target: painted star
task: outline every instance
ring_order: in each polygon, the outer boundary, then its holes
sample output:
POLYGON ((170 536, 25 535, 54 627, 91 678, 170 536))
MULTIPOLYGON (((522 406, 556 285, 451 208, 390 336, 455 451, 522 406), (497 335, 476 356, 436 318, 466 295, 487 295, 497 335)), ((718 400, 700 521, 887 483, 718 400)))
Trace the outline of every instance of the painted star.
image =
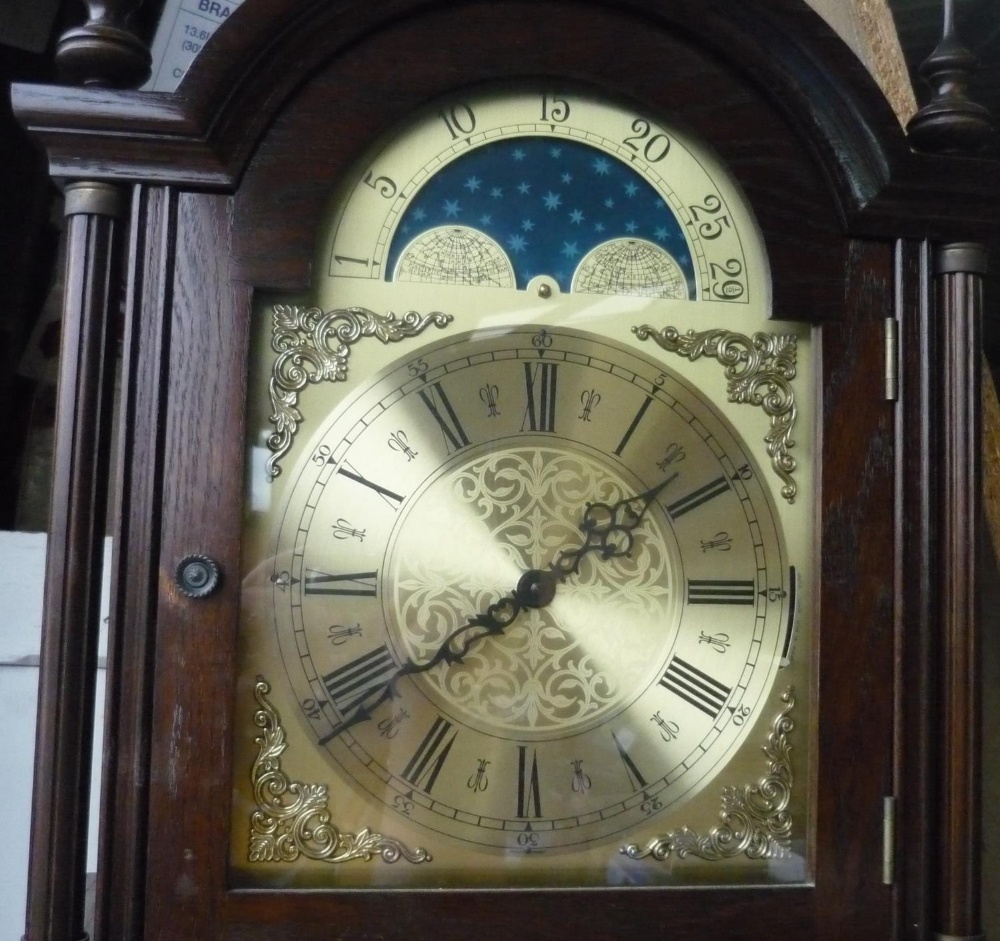
POLYGON ((624 189, 628 197, 633 197, 638 190, 637 184, 631 181, 629 183, 625 184, 624 189))
POLYGON ((566 172, 562 175, 561 179, 564 184, 570 184, 573 178, 571 173, 566 172))
POLYGON ((502 198, 503 193, 502 188, 498 187, 493 187, 490 192, 490 196, 495 199, 498 198, 502 198))
POLYGON ((475 192, 480 188, 481 180, 474 176, 470 176, 463 185, 466 188, 471 192, 475 192))
POLYGON ((661 241, 665 241, 668 237, 668 232, 666 226, 660 226, 655 231, 655 236, 657 240, 661 241))
POLYGON ((526 232, 532 231, 535 227, 535 223, 530 219, 524 219, 521 224, 521 228, 526 232))
POLYGON ((446 200, 443 207, 445 214, 447 218, 456 218, 461 211, 461 209, 457 200, 446 200))
POLYGON ((571 259, 580 254, 580 252, 577 246, 577 242, 570 243, 565 241, 561 250, 561 254, 571 259))
POLYGON ((560 147, 551 147, 549 150, 550 155, 557 160, 561 155, 562 151, 560 147))
POLYGON ((542 199, 547 210, 556 210, 561 204, 561 195, 551 191, 542 199))
POLYGON ((630 221, 625 224, 626 231, 630 234, 634 234, 638 227, 634 221, 630 221))
POLYGON ((422 208, 418 208, 413 211, 413 217, 415 221, 423 221, 426 217, 426 211, 422 208))
POLYGON ((517 186, 518 192, 522 195, 527 195, 531 188, 531 184, 526 182, 522 182, 517 186))
POLYGON ((522 252, 528 244, 526 239, 520 235, 513 235, 508 239, 507 244, 510 250, 516 254, 522 252))
POLYGON ((596 158, 592 166, 595 173, 601 176, 605 176, 609 174, 610 170, 610 164, 608 160, 604 158, 596 158))
POLYGON ((597 222, 594 226, 594 231, 600 233, 604 233, 604 226, 602 222, 597 222))
POLYGON ((610 209, 613 208, 615 204, 614 199, 609 197, 610 198, 605 199, 604 202, 605 207, 610 209))
POLYGON ((490 226, 492 222, 492 216, 488 214, 485 214, 479 218, 479 223, 484 226, 490 226))
POLYGON ((526 155, 524 150, 518 148, 513 151, 512 156, 515 161, 523 161, 526 155))
POLYGON ((584 216, 583 212, 578 209, 574 209, 570 214, 571 223, 576 224, 580 224, 584 220, 584 216))

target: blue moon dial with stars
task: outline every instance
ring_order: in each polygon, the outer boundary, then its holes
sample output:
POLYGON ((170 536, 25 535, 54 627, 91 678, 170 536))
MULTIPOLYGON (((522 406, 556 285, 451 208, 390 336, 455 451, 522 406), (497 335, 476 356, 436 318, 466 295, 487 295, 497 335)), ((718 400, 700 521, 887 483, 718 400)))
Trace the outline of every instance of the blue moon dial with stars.
POLYGON ((524 289, 537 275, 552 278, 563 292, 628 293, 695 299, 695 272, 687 240, 678 219, 659 193, 626 162, 583 142, 546 136, 519 136, 483 144, 445 165, 410 199, 390 243, 385 266, 385 280, 449 281, 524 289))

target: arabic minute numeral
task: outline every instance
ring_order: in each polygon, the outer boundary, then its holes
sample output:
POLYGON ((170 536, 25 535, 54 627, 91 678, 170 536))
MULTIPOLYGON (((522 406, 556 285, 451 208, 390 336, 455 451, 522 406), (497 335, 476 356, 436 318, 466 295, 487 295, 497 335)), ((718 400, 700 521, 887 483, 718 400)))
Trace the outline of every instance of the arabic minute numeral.
POLYGON ((403 815, 410 816, 414 808, 414 802, 403 795, 398 794, 393 797, 394 808, 403 815))
POLYGON ((650 797, 639 806, 646 816, 650 816, 662 809, 663 805, 659 798, 655 797, 650 797))
POLYGON ((331 452, 329 445, 320 445, 310 458, 311 461, 318 466, 323 466, 328 462, 331 452))
POLYGON ((314 720, 318 719, 321 714, 321 705, 314 698, 308 698, 302 701, 302 708, 305 714, 309 719, 314 720))
POLYGON ((738 707, 729 707, 733 713, 732 720, 734 725, 738 726, 742 726, 751 713, 751 708, 747 706, 742 706, 738 707))
POLYGON ((381 196, 390 199, 397 194, 397 186, 393 180, 384 176, 373 177, 374 171, 369 171, 362 181, 365 184, 374 190, 381 196))
POLYGON ((713 296, 721 299, 734 300, 742 296, 745 291, 745 285, 735 278, 742 274, 743 267, 738 258, 730 258, 722 265, 715 263, 710 263, 710 277, 713 282, 712 289, 713 296))
POLYGON ((718 215, 723 206, 721 199, 716 194, 710 194, 703 198, 703 204, 694 204, 689 207, 693 222, 697 224, 699 235, 706 240, 713 240, 720 237, 724 228, 731 228, 731 223, 728 215, 718 215), (708 218, 703 221, 701 216, 709 216, 714 218, 708 218))
POLYGON ((417 359, 407 364, 407 369, 410 375, 414 377, 422 376, 429 368, 427 363, 422 359, 417 359))
POLYGON ((633 135, 623 138, 623 144, 637 154, 641 152, 647 162, 654 163, 661 161, 667 156, 670 148, 670 140, 664 133, 652 134, 652 127, 648 121, 642 118, 636 118, 632 123, 631 128, 633 135))
POLYGON ((562 123, 566 121, 570 114, 570 106, 567 100, 544 94, 542 95, 541 118, 541 122, 549 122, 562 123))
POLYGON ((460 136, 467 137, 473 133, 476 127, 476 120, 474 112, 467 104, 459 103, 439 112, 440 117, 451 135, 452 140, 458 140, 460 136))

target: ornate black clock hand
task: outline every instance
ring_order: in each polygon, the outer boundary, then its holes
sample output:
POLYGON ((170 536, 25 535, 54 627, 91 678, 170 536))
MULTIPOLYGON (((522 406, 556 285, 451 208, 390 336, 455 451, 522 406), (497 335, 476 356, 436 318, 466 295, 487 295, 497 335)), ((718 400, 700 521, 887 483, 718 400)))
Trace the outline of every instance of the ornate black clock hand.
POLYGON ((354 726, 371 719, 375 709, 396 697, 398 684, 402 678, 427 672, 441 663, 461 663, 469 650, 485 638, 502 634, 524 609, 544 607, 553 600, 557 584, 578 572, 582 559, 591 552, 599 552, 603 559, 629 556, 634 542, 634 534, 649 508, 663 490, 678 476, 676 472, 661 483, 637 495, 625 498, 614 504, 588 503, 580 525, 585 541, 582 546, 564 551, 545 569, 532 569, 522 575, 514 592, 489 606, 484 613, 474 615, 447 636, 429 659, 419 664, 409 658, 380 686, 368 692, 355 704, 348 717, 335 725, 319 742, 324 744, 354 726))
POLYGON ((585 537, 584 545, 573 549, 562 551, 549 568, 560 583, 570 576, 577 573, 583 558, 591 552, 598 552, 603 560, 630 555, 634 542, 634 532, 642 522, 649 508, 663 490, 678 477, 676 472, 659 484, 637 495, 625 498, 612 505, 601 503, 588 503, 579 528, 585 537))
POLYGON ((319 742, 325 744, 348 729, 372 718, 374 710, 397 696, 397 686, 401 678, 426 672, 443 662, 450 664, 459 663, 473 646, 487 637, 501 635, 525 608, 540 607, 549 602, 554 594, 555 582, 552 575, 547 571, 531 570, 521 577, 514 592, 489 606, 485 612, 468 618, 467 622, 448 635, 431 658, 421 663, 408 659, 380 686, 369 691, 353 706, 348 717, 338 723, 319 742))

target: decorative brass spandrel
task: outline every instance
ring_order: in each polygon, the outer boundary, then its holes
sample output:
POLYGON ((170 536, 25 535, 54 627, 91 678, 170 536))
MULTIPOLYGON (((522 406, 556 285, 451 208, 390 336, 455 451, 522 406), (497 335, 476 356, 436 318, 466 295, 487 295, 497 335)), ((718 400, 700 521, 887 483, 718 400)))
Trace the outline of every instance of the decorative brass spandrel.
POLYGON ((720 328, 703 331, 690 330, 683 334, 675 327, 668 326, 658 330, 649 325, 632 327, 632 331, 639 340, 653 339, 664 350, 683 356, 693 361, 704 356, 715 358, 725 369, 729 402, 759 406, 770 419, 771 427, 764 439, 773 470, 784 483, 780 494, 789 503, 793 503, 798 487, 791 476, 798 463, 787 451, 796 444, 791 435, 798 414, 791 382, 796 374, 796 336, 789 334, 754 333, 752 337, 720 328))
POLYGON ((793 776, 788 736, 795 726, 790 714, 795 704, 794 689, 789 688, 781 698, 785 705, 772 722, 772 729, 763 751, 768 760, 768 773, 755 784, 724 788, 722 794, 721 824, 702 835, 686 826, 649 841, 645 846, 631 844, 620 848, 620 853, 634 859, 650 858, 662 862, 674 854, 681 859, 689 855, 712 861, 743 855, 750 859, 784 858, 790 855, 793 822, 789 808, 792 792, 793 776))
POLYGON ((375 337, 384 344, 419 335, 430 326, 445 328, 454 318, 450 315, 435 311, 425 316, 411 310, 399 317, 392 313, 381 315, 360 307, 324 311, 317 307, 277 304, 272 309, 272 348, 276 354, 268 389, 273 412, 268 418, 277 430, 268 437, 267 445, 271 453, 266 466, 268 480, 272 480, 281 473, 280 461, 291 448, 297 429, 303 418, 297 407, 299 394, 307 385, 327 381, 343 381, 347 375, 347 363, 351 346, 363 337, 375 337))
POLYGON ((370 860, 377 854, 385 863, 394 863, 401 859, 414 863, 429 862, 432 857, 428 851, 419 847, 412 850, 399 841, 365 828, 356 833, 343 832, 332 823, 328 807, 328 789, 326 785, 295 782, 281 769, 280 758, 287 746, 279 714, 267 697, 272 687, 259 676, 253 692, 260 707, 255 713, 254 722, 263 731, 255 740, 259 750, 251 772, 251 782, 258 809, 251 816, 251 830, 248 855, 249 862, 293 862, 301 856, 326 863, 342 863, 351 860, 370 860))

